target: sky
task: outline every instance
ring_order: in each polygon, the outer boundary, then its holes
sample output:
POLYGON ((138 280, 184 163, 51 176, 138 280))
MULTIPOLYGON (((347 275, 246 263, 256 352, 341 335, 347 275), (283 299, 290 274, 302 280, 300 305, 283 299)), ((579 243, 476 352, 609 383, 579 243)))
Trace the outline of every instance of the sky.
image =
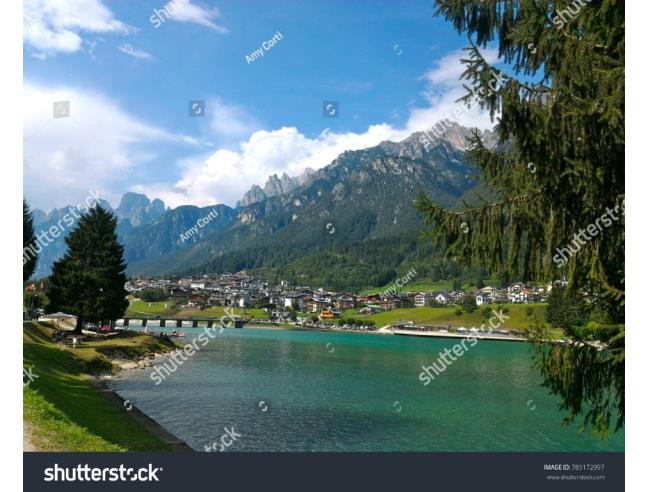
MULTIPOLYGON (((156 0, 24 0, 24 195, 33 207, 45 210, 81 202, 94 191, 116 207, 122 194, 130 190, 163 200, 167 206, 228 204, 232 207, 253 184, 263 185, 270 174, 298 176, 308 167, 316 169, 328 164, 344 151, 371 147, 385 140, 400 141, 415 131, 428 129, 445 117, 469 127, 492 128, 489 116, 475 108, 457 110, 456 99, 466 93, 460 83, 462 49, 469 43, 443 19, 434 17, 433 1, 335 0, 299 2, 295 0, 174 0, 168 3, 156 0)), ((496 53, 486 51, 486 58, 496 62, 496 53)))

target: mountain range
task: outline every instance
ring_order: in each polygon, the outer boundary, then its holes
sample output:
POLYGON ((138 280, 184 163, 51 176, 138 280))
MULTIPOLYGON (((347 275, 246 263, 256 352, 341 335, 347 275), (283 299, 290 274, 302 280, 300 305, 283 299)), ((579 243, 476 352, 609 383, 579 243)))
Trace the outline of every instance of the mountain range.
MULTIPOLYGON (((144 195, 130 192, 124 194, 118 207, 114 210, 106 201, 100 204, 114 212, 118 219, 117 235, 125 248, 125 257, 130 275, 173 275, 246 270, 254 270, 303 284, 318 284, 336 288, 357 288, 384 284, 412 265, 417 265, 423 277, 443 276, 451 266, 439 259, 426 240, 420 237, 425 221, 411 205, 419 192, 425 193, 443 207, 456 208, 479 187, 477 169, 466 161, 466 138, 472 131, 455 123, 445 122, 443 133, 414 133, 401 142, 386 141, 367 149, 344 152, 328 165, 316 171, 309 169, 298 177, 271 175, 263 187, 254 185, 234 207, 221 204, 205 207, 186 205, 171 209, 158 199, 151 200, 144 195)), ((41 252, 35 277, 42 277, 49 273, 52 263, 64 253, 65 245, 60 238, 41 252)), ((47 228, 65 213, 66 207, 49 212, 34 211, 35 232, 47 228)), ((487 144, 494 145, 495 136, 487 131, 481 135, 487 144)))

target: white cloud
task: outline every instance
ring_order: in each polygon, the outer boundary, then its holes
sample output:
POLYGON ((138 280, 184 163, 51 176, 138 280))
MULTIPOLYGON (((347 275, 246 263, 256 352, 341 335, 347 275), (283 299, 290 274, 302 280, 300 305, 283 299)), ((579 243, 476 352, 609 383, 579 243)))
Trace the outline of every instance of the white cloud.
POLYGON ((144 122, 130 115, 113 102, 100 94, 73 88, 45 88, 27 83, 24 90, 24 184, 26 197, 38 207, 47 209, 77 202, 88 194, 88 189, 98 190, 102 196, 113 202, 119 197, 113 191, 117 188, 123 189, 123 183, 140 164, 154 160, 157 156, 154 144, 166 143, 197 144, 195 139, 172 133, 144 122), (53 118, 54 105, 55 101, 69 101, 69 117, 53 118))
POLYGON ((108 8, 104 6, 101 0, 24 0, 24 42, 32 48, 34 57, 43 58, 59 53, 74 53, 82 48, 83 42, 82 33, 106 33, 127 34, 134 29, 115 18, 108 8))
POLYGON ((311 139, 294 127, 284 127, 269 131, 260 129, 260 123, 242 107, 216 99, 207 100, 205 126, 220 147, 210 154, 194 156, 177 162, 178 178, 173 182, 147 180, 145 184, 132 184, 136 180, 124 172, 142 163, 153 161, 157 156, 156 145, 163 141, 204 147, 204 143, 192 137, 177 135, 138 120, 101 95, 70 89, 54 90, 28 86, 26 90, 27 113, 25 120, 25 186, 28 199, 37 198, 37 207, 60 206, 86 196, 88 188, 106 190, 108 200, 114 201, 118 196, 109 194, 130 181, 131 190, 147 194, 150 198, 159 197, 172 207, 184 204, 209 205, 219 203, 234 205, 253 184, 263 185, 269 175, 286 173, 293 177, 299 175, 308 167, 317 169, 329 164, 343 151, 367 148, 386 140, 399 141, 416 131, 427 130, 444 118, 456 119, 461 125, 491 128, 492 123, 486 113, 474 107, 468 110, 454 103, 465 91, 455 76, 462 71, 458 66, 461 53, 443 58, 421 78, 426 84, 422 93, 424 103, 416 106, 411 103, 403 125, 384 123, 372 125, 365 131, 337 133, 327 129, 311 139), (71 118, 52 118, 52 103, 61 100, 70 100, 71 118), (57 176, 56 186, 66 194, 55 193, 51 176, 57 176))
MULTIPOLYGON (((441 89, 446 88, 455 88, 461 85, 460 77, 467 67, 460 60, 469 57, 464 50, 460 50, 449 53, 438 60, 434 62, 434 67, 427 71, 421 78, 430 83, 432 87, 441 89)), ((497 62, 497 50, 490 48, 481 51, 481 54, 488 63, 492 64, 497 62)))
POLYGON ((150 19, 153 24, 157 27, 167 20, 171 20, 179 22, 185 22, 197 24, 206 27, 222 34, 230 33, 228 29, 216 24, 215 20, 220 19, 221 15, 219 9, 215 8, 208 8, 195 4, 191 3, 191 0, 172 0, 163 6, 161 10, 155 9, 154 14, 150 19))
MULTIPOLYGON (((453 120, 466 127, 490 128, 493 126, 488 113, 475 107, 469 108, 455 101, 465 95, 467 91, 462 85, 467 82, 458 80, 460 76, 465 70, 465 66, 459 61, 467 56, 464 51, 456 51, 446 55, 437 61, 420 79, 428 83, 423 92, 423 96, 427 103, 427 107, 411 109, 408 126, 412 131, 428 129, 435 123, 444 119, 453 120)), ((497 59, 497 50, 489 49, 481 52, 488 63, 495 63, 497 59)))
POLYGON ((207 100, 206 109, 206 116, 209 122, 209 130, 218 137, 225 141, 229 141, 235 139, 247 138, 255 131, 261 128, 260 122, 243 107, 225 102, 218 98, 207 100))
POLYGON ((119 45, 117 49, 122 52, 127 54, 135 58, 142 59, 151 59, 153 58, 151 54, 142 50, 140 50, 127 43, 119 45))
MULTIPOLYGON (((206 158, 183 162, 180 180, 171 186, 160 183, 149 186, 136 186, 132 190, 163 198, 171 207, 189 203, 203 206, 218 203, 234 205, 253 184, 263 185, 269 175, 286 173, 291 176, 298 176, 308 167, 315 169, 328 165, 340 154, 346 150, 356 150, 374 146, 385 140, 400 141, 416 131, 428 130, 442 119, 452 119, 465 126, 485 129, 493 126, 488 114, 475 107, 469 109, 454 102, 466 92, 457 78, 464 69, 460 62, 462 52, 454 52, 440 59, 422 78, 427 84, 422 94, 426 104, 422 107, 411 107, 408 119, 401 128, 385 123, 370 126, 364 133, 337 133, 326 130, 314 138, 308 138, 293 127, 285 127, 271 131, 260 130, 254 132, 234 150, 221 148, 206 158)), ((218 112, 221 117, 212 122, 212 130, 216 132, 227 132, 227 127, 230 123, 236 136, 243 134, 255 125, 246 123, 239 108, 228 106, 219 101, 218 112)), ((496 58, 496 53, 487 52, 487 59, 493 62, 496 58)))
POLYGON ((309 139, 293 127, 286 127, 272 131, 257 131, 245 142, 240 145, 239 151, 219 149, 204 161, 185 162, 182 177, 174 186, 165 188, 161 183, 156 186, 137 186, 131 190, 162 197, 172 207, 189 203, 203 206, 218 203, 234 204, 254 184, 263 184, 268 175, 285 172, 292 176, 299 175, 308 167, 316 169, 328 164, 344 151, 366 148, 386 139, 406 136, 406 134, 392 129, 388 124, 371 126, 366 132, 361 134, 351 133, 339 134, 324 130, 317 138, 309 139))

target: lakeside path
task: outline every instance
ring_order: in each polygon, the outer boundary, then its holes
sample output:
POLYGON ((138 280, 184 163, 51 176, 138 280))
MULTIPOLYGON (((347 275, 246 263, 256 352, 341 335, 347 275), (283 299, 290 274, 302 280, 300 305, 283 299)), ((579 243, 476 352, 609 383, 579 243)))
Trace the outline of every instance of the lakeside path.
POLYGON ((296 325, 285 324, 283 325, 254 325, 254 329, 287 330, 291 330, 317 332, 329 332, 354 333, 372 335, 386 335, 445 338, 474 338, 482 340, 504 341, 517 342, 529 342, 525 337, 498 335, 481 335, 469 333, 464 334, 436 331, 429 331, 401 330, 388 326, 373 330, 356 330, 342 329, 338 327, 324 328, 314 328, 304 327, 296 325))
POLYGON ((422 331, 400 330, 390 330, 393 335, 407 336, 426 337, 449 338, 474 338, 480 340, 507 341, 512 342, 529 342, 526 338, 522 337, 504 336, 493 335, 465 334, 454 333, 434 331, 422 331))
MULTIPOLYGON (((344 329, 337 327, 306 327, 294 324, 286 323, 265 324, 261 323, 258 324, 254 323, 250 327, 255 329, 274 330, 287 330, 311 332, 318 332, 355 333, 365 335, 387 335, 423 337, 452 338, 475 338, 483 340, 524 342, 528 342, 527 338, 515 336, 491 335, 474 335, 470 333, 465 334, 435 331, 422 331, 395 329, 389 325, 384 327, 372 330, 360 330, 344 329)), ((244 327, 238 329, 246 329, 244 327)))

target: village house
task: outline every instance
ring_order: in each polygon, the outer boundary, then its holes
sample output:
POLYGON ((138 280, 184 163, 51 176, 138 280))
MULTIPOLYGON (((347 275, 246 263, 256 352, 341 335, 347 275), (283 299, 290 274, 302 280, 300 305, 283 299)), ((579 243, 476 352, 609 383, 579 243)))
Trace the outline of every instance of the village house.
POLYGON ((407 307, 411 307, 411 303, 407 296, 398 296, 383 296, 381 301, 381 305, 382 309, 386 311, 394 309, 398 309, 407 307))
POLYGON ((285 307, 300 311, 304 309, 305 303, 304 299, 300 294, 292 293, 287 295, 283 298, 285 307))
POLYGON ((206 299, 207 299, 205 295, 203 294, 191 294, 188 299, 188 301, 187 305, 190 307, 200 308, 205 307, 207 302, 206 299))
POLYGON ((435 298, 434 294, 430 292, 419 292, 414 295, 413 302, 415 307, 422 307, 429 306, 435 298))
POLYGON ((371 304, 367 304, 357 312, 359 312, 359 314, 374 314, 379 312, 383 310, 382 309, 381 306, 371 304))
POLYGON ((225 293, 218 291, 212 291, 209 296, 207 301, 210 306, 223 306, 226 304, 227 296, 225 293))
POLYGON ((332 309, 324 309, 320 312, 318 317, 320 321, 326 321, 336 319, 339 315, 339 313, 332 309))
POLYGON ((326 301, 325 299, 319 298, 312 298, 308 303, 308 310, 313 313, 321 312, 322 310, 331 308, 331 303, 326 301))
POLYGON ((434 298, 437 303, 443 305, 447 304, 449 302, 449 298, 447 294, 439 293, 434 298))
POLYGON ((335 299, 334 303, 337 308, 341 310, 351 309, 356 306, 356 301, 354 297, 348 296, 342 296, 335 299))

